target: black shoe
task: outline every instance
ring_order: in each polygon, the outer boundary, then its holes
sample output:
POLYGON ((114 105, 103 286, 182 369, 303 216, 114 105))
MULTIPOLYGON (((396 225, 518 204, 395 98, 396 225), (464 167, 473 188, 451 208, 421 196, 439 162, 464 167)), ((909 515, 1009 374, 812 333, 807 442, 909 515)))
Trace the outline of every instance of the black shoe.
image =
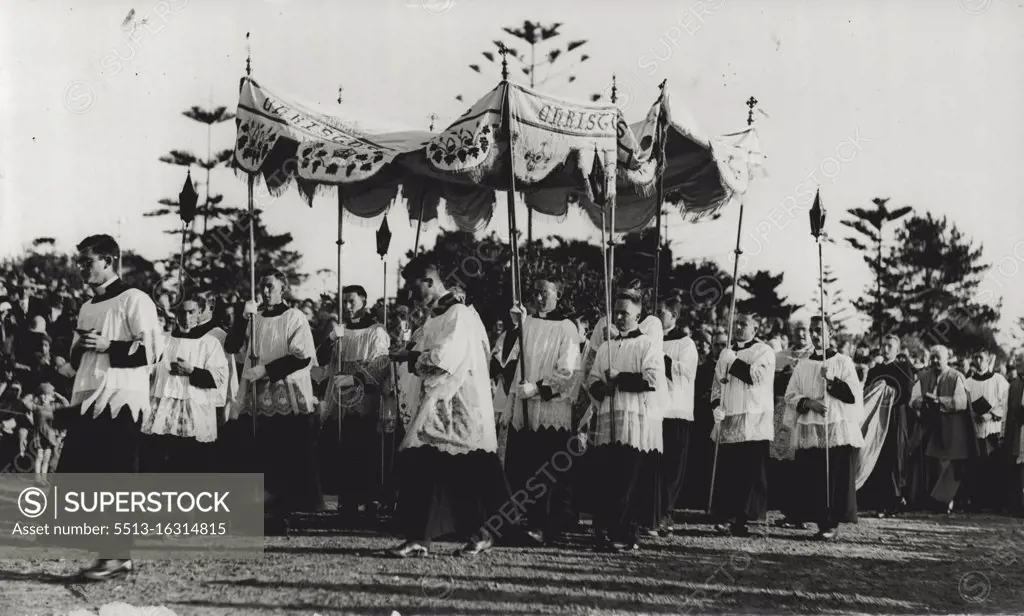
POLYGON ((465 557, 470 556, 476 556, 488 551, 494 546, 494 541, 489 535, 487 537, 481 540, 473 542, 469 542, 453 554, 456 556, 461 556, 465 557))
POLYGON ((429 556, 429 549, 425 546, 419 543, 412 541, 407 541, 398 546, 385 550, 385 555, 392 558, 420 558, 429 556))
POLYGON ((787 518, 782 518, 773 522, 773 526, 783 529, 798 530, 806 530, 806 524, 802 522, 798 522, 792 521, 787 518))
POLYGON ((837 534, 837 529, 833 528, 829 529, 824 529, 820 530, 815 534, 814 539, 822 541, 830 541, 834 540, 837 534))
POLYGON ((615 553, 631 553, 639 550, 639 544, 634 542, 633 543, 616 541, 611 544, 612 551, 615 553))
POLYGON ((545 537, 543 532, 538 530, 527 530, 524 534, 524 542, 527 547, 542 547, 545 543, 545 537))
POLYGON ((122 578, 133 572, 134 568, 132 559, 98 559, 93 565, 81 571, 80 575, 84 580, 91 581, 107 581, 122 578))

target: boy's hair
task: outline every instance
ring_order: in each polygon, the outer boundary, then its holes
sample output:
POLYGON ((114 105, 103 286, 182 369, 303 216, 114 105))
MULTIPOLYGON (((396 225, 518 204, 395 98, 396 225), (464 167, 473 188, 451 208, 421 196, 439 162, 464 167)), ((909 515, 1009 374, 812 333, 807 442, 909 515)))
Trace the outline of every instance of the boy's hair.
POLYGON ((77 252, 90 252, 94 255, 102 257, 108 257, 112 259, 117 259, 120 254, 120 248, 117 242, 112 236, 105 234, 99 234, 86 237, 76 246, 77 252))
POLYGON ((642 306, 642 295, 640 290, 627 289, 625 290, 621 290, 616 294, 615 299, 617 301, 622 300, 627 301, 637 306, 642 306))
POLYGON ((681 319, 683 305, 682 301, 677 297, 669 297, 659 302, 659 306, 663 308, 672 315, 677 320, 681 319))
POLYGON ((364 287, 360 285, 348 285, 342 288, 342 296, 353 293, 360 297, 364 302, 367 300, 367 293, 364 287))

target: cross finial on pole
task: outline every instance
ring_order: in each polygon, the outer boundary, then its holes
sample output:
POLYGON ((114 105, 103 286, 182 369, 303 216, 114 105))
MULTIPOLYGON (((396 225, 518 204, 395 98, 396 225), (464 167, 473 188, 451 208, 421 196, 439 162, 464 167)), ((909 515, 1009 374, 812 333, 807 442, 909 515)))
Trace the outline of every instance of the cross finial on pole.
POLYGON ((745 102, 749 109, 747 122, 748 126, 752 125, 753 121, 753 111, 755 107, 758 103, 757 99, 752 96, 745 102))
POLYGON ((500 53, 502 57, 502 80, 507 82, 508 78, 508 66, 507 59, 508 49, 503 43, 500 48, 500 53))
POLYGON ((338 104, 342 104, 343 100, 343 86, 339 85, 338 90, 338 96, 337 100, 338 104))
POLYGON ((429 131, 433 132, 435 124, 435 122, 438 118, 438 117, 435 113, 431 113, 428 117, 430 120, 429 131))
POLYGON ((610 95, 610 100, 613 105, 617 102, 617 78, 615 74, 613 74, 612 79, 612 87, 610 95))
POLYGON ((251 76, 251 55, 250 36, 250 32, 246 32, 246 50, 247 54, 246 63, 246 72, 247 76, 251 76))

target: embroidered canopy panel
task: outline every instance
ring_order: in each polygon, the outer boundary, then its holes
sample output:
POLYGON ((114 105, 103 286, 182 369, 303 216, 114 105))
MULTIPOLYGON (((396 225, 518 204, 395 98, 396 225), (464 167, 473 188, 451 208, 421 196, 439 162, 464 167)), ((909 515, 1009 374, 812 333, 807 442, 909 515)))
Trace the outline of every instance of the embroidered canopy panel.
POLYGON ((527 205, 539 213, 564 217, 570 204, 581 206, 597 227, 610 190, 616 193, 616 232, 644 228, 654 220, 658 154, 663 140, 667 159, 663 183, 666 199, 694 218, 716 211, 746 189, 750 171, 745 165, 756 152, 756 134, 751 130, 709 142, 673 117, 667 96, 657 100, 643 121, 630 126, 616 107, 556 99, 516 84, 502 82, 442 132, 372 129, 356 119, 334 115, 280 96, 247 77, 242 79, 236 122, 235 164, 240 172, 261 176, 269 191, 277 196, 293 181, 310 204, 318 190, 340 186, 346 211, 362 219, 380 216, 400 194, 406 200, 411 219, 435 220, 444 212, 459 229, 476 232, 486 227, 496 209, 496 192, 509 190, 509 166, 514 170, 515 190, 524 195, 527 205), (510 127, 504 126, 506 100, 510 127), (511 157, 506 136, 511 133, 511 157))

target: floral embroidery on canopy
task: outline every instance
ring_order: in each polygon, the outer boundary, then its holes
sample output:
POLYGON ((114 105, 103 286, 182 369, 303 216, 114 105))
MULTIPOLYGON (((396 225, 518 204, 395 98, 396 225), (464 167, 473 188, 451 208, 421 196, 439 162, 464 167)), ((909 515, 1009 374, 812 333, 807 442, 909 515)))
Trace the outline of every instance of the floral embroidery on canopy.
POLYGON ((370 143, 354 140, 348 144, 342 146, 321 141, 304 145, 299 151, 299 167, 301 176, 314 180, 331 180, 342 174, 349 181, 356 181, 372 177, 387 163, 385 150, 370 143))
POLYGON ((259 168, 266 159, 273 147, 277 142, 280 135, 280 131, 265 123, 250 120, 239 123, 236 145, 236 155, 243 167, 259 168))
POLYGON ((473 129, 461 128, 453 133, 446 133, 440 137, 431 141, 427 147, 427 155, 439 169, 450 170, 463 169, 477 165, 486 159, 495 140, 494 136, 500 125, 495 122, 482 121, 477 123, 473 129))

